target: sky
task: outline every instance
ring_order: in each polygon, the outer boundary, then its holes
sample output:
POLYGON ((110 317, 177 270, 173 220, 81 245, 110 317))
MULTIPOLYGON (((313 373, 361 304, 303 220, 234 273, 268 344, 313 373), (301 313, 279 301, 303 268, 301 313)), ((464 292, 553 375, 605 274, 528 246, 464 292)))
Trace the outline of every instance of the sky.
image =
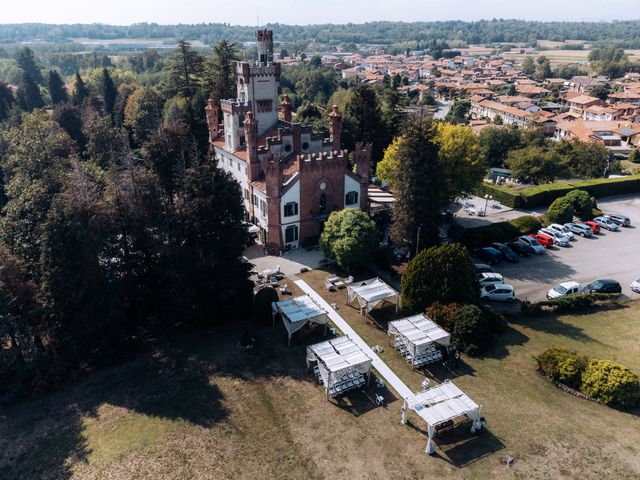
POLYGON ((586 20, 590 21, 640 19, 640 0, 177 0, 110 0, 106 1, 86 0, 0 0, 0 23, 102 23, 120 25, 144 22, 164 24, 189 23, 229 23, 233 25, 253 25, 279 22, 287 24, 354 23, 381 20, 406 21, 463 20, 467 21, 496 18, 515 18, 529 20, 586 20))

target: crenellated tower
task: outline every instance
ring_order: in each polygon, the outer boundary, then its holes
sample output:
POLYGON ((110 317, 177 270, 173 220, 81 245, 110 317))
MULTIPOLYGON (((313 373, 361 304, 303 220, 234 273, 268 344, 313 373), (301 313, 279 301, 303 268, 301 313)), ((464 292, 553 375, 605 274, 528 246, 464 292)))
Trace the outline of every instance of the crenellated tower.
POLYGON ((329 115, 329 130, 332 147, 332 151, 339 151, 341 147, 341 137, 342 121, 342 117, 338 110, 338 106, 333 104, 332 111, 329 115))

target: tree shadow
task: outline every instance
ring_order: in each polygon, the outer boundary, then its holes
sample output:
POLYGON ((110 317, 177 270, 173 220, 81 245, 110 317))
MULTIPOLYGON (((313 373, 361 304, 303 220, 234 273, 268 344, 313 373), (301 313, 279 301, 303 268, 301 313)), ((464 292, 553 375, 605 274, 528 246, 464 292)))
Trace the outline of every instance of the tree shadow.
POLYGON ((480 358, 491 358, 500 360, 506 358, 509 354, 509 347, 516 346, 521 346, 529 341, 529 337, 513 327, 509 324, 504 327, 504 331, 495 338, 495 342, 489 349, 478 356, 480 358))
MULTIPOLYGON (((577 325, 564 322, 561 318, 563 314, 555 312, 546 312, 533 317, 529 317, 522 315, 514 316, 510 321, 515 324, 538 331, 562 337, 566 337, 583 342, 590 341, 588 342, 601 343, 599 341, 584 333, 583 329, 577 325)), ((588 316, 593 315, 593 310, 581 312, 572 312, 572 316, 588 316)))
POLYGON ((470 422, 466 421, 456 425, 451 429, 439 433, 434 440, 435 445, 437 448, 434 455, 444 460, 458 468, 465 467, 473 463, 496 453, 505 448, 504 443, 489 430, 485 428, 474 434, 470 433, 470 422))

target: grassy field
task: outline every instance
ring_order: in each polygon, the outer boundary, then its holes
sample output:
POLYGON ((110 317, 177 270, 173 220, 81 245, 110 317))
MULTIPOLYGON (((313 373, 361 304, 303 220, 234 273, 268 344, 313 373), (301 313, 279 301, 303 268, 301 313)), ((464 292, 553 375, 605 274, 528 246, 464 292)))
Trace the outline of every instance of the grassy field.
MULTIPOLYGON (((424 425, 412 416, 413 428, 399 424, 401 402, 386 390, 387 407, 375 407, 371 400, 376 389, 354 393, 339 402, 329 402, 305 369, 305 345, 322 339, 322 331, 310 330, 297 335, 288 349, 283 326, 259 328, 245 321, 230 321, 220 329, 195 333, 177 333, 147 353, 119 366, 96 372, 75 387, 0 411, 0 478, 182 479, 189 478, 387 478, 512 479, 516 478, 619 479, 640 478, 640 412, 620 412, 562 393, 535 372, 533 356, 552 345, 563 345, 596 357, 616 359, 640 372, 640 304, 634 302, 624 309, 577 316, 554 316, 514 320, 495 348, 483 359, 464 358, 456 372, 439 365, 429 374, 438 381, 450 377, 474 399, 484 405, 488 426, 479 436, 470 435, 467 424, 437 437, 435 457, 425 455, 424 425), (239 351, 234 344, 247 329, 257 338, 257 346, 249 352, 239 351), (510 468, 500 461, 506 454, 517 458, 510 468)), ((385 332, 375 323, 363 321, 356 309, 344 305, 344 289, 330 294, 318 289, 329 300, 339 304, 339 313, 371 344, 387 345, 385 332)), ((409 368, 394 350, 386 347, 381 356, 411 388, 418 389, 422 376, 409 368)), ((311 271, 300 277, 317 288, 323 284, 326 272, 311 271)), ((381 326, 394 315, 386 308, 374 314, 381 326)))
MULTIPOLYGON (((549 60, 552 66, 580 62, 584 62, 588 61, 589 50, 575 50, 551 49, 549 50, 542 50, 532 57, 536 58, 539 56, 546 56, 549 60)), ((515 49, 510 52, 504 53, 504 59, 511 60, 517 62, 522 62, 526 56, 526 55, 519 53, 519 49, 515 49)), ((640 50, 636 49, 629 49, 625 51, 629 57, 629 60, 633 62, 640 61, 640 50)))

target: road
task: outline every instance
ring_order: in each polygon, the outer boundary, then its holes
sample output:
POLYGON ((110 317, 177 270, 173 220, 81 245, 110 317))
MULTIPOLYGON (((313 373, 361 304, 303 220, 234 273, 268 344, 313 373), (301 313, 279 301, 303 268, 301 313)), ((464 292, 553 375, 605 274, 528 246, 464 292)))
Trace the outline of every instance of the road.
POLYGON ((623 228, 618 232, 610 232, 603 230, 601 234, 590 238, 579 237, 568 248, 556 247, 547 250, 544 255, 537 255, 521 258, 520 262, 513 264, 503 262, 494 269, 505 276, 505 283, 515 286, 517 298, 533 301, 545 300, 546 291, 555 284, 570 280, 576 281, 584 285, 598 278, 610 278, 621 282, 624 294, 632 298, 640 296, 630 291, 629 285, 635 279, 640 277, 640 196, 627 196, 625 197, 611 197, 598 202, 599 208, 605 213, 621 213, 631 218, 632 228, 623 228))

